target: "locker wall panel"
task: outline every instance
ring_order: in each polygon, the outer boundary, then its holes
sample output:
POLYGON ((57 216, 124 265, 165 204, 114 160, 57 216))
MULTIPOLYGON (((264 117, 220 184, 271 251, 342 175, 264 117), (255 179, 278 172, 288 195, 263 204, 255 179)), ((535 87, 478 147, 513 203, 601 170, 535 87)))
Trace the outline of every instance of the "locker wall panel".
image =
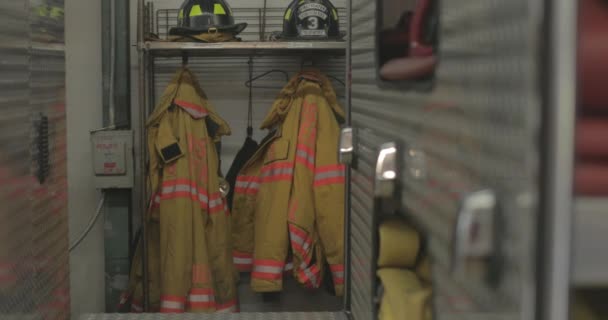
POLYGON ((0 228, 0 318, 22 317, 25 313, 34 318, 68 319, 69 298, 67 273, 68 269, 65 153, 64 60, 63 37, 63 1, 52 0, 44 3, 37 1, 5 1, 0 6, 0 147, 0 195, 2 206, 0 217, 4 222, 0 228), (44 184, 39 183, 37 176, 40 167, 38 158, 48 158, 49 170, 44 184), (48 118, 48 141, 41 140, 40 121, 43 115, 48 118))
MULTIPOLYGON (((358 143, 357 158, 368 158, 367 150, 376 150, 382 142, 398 141, 404 146, 425 152, 427 177, 417 180, 404 169, 401 180, 403 187, 402 201, 404 213, 422 227, 429 240, 429 247, 434 263, 435 288, 435 304, 439 318, 453 319, 480 314, 490 317, 510 319, 529 316, 532 311, 533 299, 533 269, 535 217, 538 193, 538 147, 535 142, 538 136, 540 107, 536 87, 537 70, 533 69, 536 50, 531 41, 537 26, 526 1, 477 0, 464 2, 441 1, 439 66, 433 91, 428 93, 403 89, 382 89, 377 86, 375 64, 375 1, 352 0, 352 116, 358 143), (461 199, 468 193, 490 187, 498 196, 501 225, 502 278, 496 288, 489 288, 479 275, 467 276, 450 274, 453 232, 461 199)), ((369 220, 374 211, 356 207, 357 199, 373 193, 370 185, 364 190, 352 187, 353 216, 369 220)), ((360 165, 353 171, 353 177, 373 179, 373 169, 360 165)), ((369 314, 358 314, 353 304, 354 319, 367 319, 369 314)), ((364 304, 372 304, 373 297, 365 296, 364 304)), ((405 159, 401 168, 408 168, 405 159)), ((358 219, 353 217, 351 225, 358 219)), ((352 293, 361 296, 366 293, 352 293)))
MULTIPOLYGON (((32 43, 30 51, 30 94, 31 122, 38 124, 42 116, 48 118, 48 150, 41 150, 35 144, 31 150, 33 158, 48 157, 48 169, 43 183, 35 185, 31 201, 32 211, 33 237, 32 242, 36 273, 34 278, 38 289, 31 293, 37 304, 37 310, 47 318, 62 319, 69 319, 69 265, 68 238, 66 145, 65 100, 65 61, 63 0, 53 0, 42 2, 30 0, 30 24, 32 43), (49 153, 44 155, 39 152, 49 153)), ((32 174, 36 175, 40 169, 34 165, 32 174)), ((33 135, 35 142, 40 133, 34 130, 33 135)))
POLYGON ((19 1, 3 1, 0 5, 0 199, 0 218, 4 222, 0 224, 0 318, 8 317, 34 309, 36 303, 29 295, 35 284, 30 278, 33 265, 31 263, 33 259, 31 212, 28 199, 32 184, 29 178, 30 164, 27 160, 30 156, 29 152, 30 118, 28 101, 29 89, 29 31, 27 6, 19 1))

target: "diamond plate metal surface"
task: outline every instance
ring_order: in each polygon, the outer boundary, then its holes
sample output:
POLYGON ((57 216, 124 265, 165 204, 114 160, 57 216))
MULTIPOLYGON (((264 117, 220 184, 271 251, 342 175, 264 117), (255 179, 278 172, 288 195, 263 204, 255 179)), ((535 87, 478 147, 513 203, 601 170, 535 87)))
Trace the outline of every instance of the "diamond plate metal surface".
POLYGON ((422 227, 429 240, 429 248, 434 266, 435 291, 434 304, 439 319, 468 319, 467 315, 482 314, 488 319, 527 319, 533 312, 535 225, 539 188, 536 181, 539 171, 537 137, 539 133, 541 107, 535 80, 538 76, 536 58, 537 48, 533 45, 539 25, 526 0, 498 0, 440 1, 440 61, 433 90, 429 92, 401 89, 380 89, 376 82, 375 59, 376 2, 352 0, 352 119, 357 132, 359 166, 353 171, 352 214, 352 255, 361 257, 361 262, 353 257, 353 268, 366 276, 359 281, 354 270, 355 284, 353 288, 353 315, 355 319, 369 319, 373 306, 373 267, 369 263, 371 240, 362 235, 373 233, 373 211, 369 204, 376 153, 381 143, 395 140, 425 153, 427 175, 424 179, 411 177, 408 170, 403 170, 403 213, 422 227), (493 189, 498 196, 501 225, 502 276, 496 288, 489 287, 479 272, 464 276, 450 274, 451 241, 460 200, 466 194, 484 188, 493 189))
POLYGON ((244 313, 222 314, 133 314, 90 314, 81 316, 79 320, 347 320, 346 315, 342 313, 320 312, 297 312, 287 313, 244 313))
POLYGON ((4 222, 0 228, 0 319, 67 319, 69 315, 67 232, 65 144, 64 62, 63 29, 63 1, 53 0, 44 1, 32 0, 28 2, 16 1, 3 1, 0 5, 0 201, 0 218, 4 222), (37 128, 42 114, 49 119, 48 151, 39 145, 37 128), (29 160, 43 157, 48 158, 49 169, 44 184, 40 184, 36 178, 39 162, 29 160))

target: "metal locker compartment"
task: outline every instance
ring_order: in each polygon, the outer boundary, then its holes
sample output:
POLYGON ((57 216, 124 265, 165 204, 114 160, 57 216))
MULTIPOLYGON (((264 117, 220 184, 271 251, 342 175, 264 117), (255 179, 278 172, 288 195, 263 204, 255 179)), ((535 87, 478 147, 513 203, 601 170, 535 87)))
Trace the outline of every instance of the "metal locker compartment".
POLYGON ((538 81, 541 69, 538 59, 541 16, 537 10, 541 4, 520 0, 505 1, 501 0, 438 1, 438 63, 433 80, 422 85, 384 82, 377 75, 377 15, 382 1, 353 0, 351 23, 351 112, 354 141, 354 157, 351 173, 350 215, 351 309, 354 320, 371 319, 377 316, 377 283, 373 258, 377 254, 374 234, 381 207, 373 197, 378 182, 376 174, 380 145, 395 141, 397 147, 398 213, 410 220, 423 234, 433 267, 433 306, 435 319, 533 319, 535 312, 536 233, 540 198, 540 152, 538 142, 541 130, 542 106, 538 81), (488 240, 481 249, 470 245, 458 230, 468 231, 475 229, 488 240), (476 220, 482 225, 466 225, 467 218, 485 216, 491 218, 476 220))
POLYGON ((0 318, 19 319, 26 317, 39 318, 67 319, 69 315, 68 245, 65 123, 63 19, 63 1, 35 1, 4 1, 0 6, 0 101, 0 194, 2 206, 0 215, 3 221, 0 233, 0 318))

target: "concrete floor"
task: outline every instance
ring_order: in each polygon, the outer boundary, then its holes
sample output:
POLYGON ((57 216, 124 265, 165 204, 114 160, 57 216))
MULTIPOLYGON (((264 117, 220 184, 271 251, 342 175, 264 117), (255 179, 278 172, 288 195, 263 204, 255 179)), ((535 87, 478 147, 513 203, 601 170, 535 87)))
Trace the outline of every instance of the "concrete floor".
POLYGON ((329 293, 323 288, 312 291, 306 289, 302 287, 291 277, 284 277, 283 290, 281 294, 271 301, 265 301, 262 294, 253 292, 250 287, 250 279, 249 274, 241 274, 241 279, 238 290, 239 290, 240 312, 301 312, 324 311, 339 311, 343 310, 343 298, 334 296, 329 293))

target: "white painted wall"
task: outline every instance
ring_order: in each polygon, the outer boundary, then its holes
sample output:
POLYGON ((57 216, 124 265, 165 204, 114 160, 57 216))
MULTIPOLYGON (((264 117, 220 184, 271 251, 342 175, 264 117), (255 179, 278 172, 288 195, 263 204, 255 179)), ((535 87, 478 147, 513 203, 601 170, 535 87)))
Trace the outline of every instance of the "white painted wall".
MULTIPOLYGON (((91 150, 89 140, 89 131, 101 127, 102 121, 102 86, 101 1, 87 0, 65 0, 67 91, 67 133, 68 155, 68 197, 70 241, 74 241, 80 234, 95 211, 100 195, 93 185, 91 150)), ((70 256, 70 273, 72 318, 76 319, 81 313, 104 312, 105 307, 104 272, 104 234, 103 223, 98 223, 84 241, 70 256)), ((102 217, 97 221, 103 221, 102 217)))

